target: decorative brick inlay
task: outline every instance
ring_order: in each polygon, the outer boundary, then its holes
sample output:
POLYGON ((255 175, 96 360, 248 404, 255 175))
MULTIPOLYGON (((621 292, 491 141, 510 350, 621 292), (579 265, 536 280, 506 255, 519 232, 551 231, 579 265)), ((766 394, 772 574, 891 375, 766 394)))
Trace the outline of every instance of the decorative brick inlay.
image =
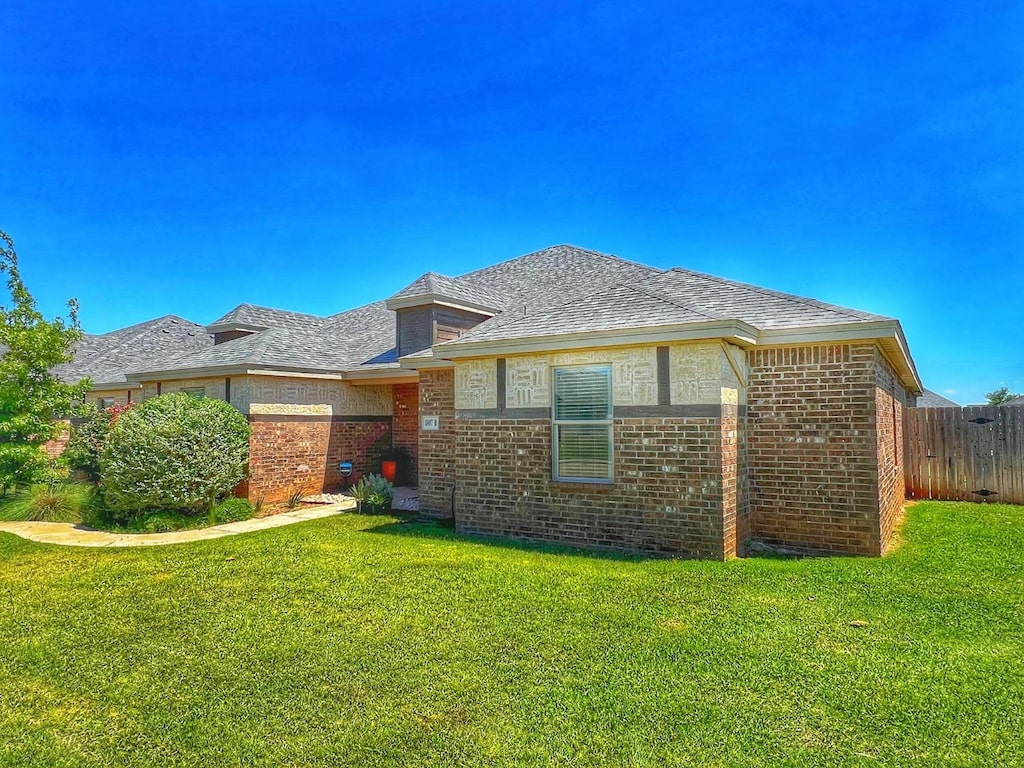
POLYGON ((420 510, 425 513, 446 517, 451 515, 451 495, 455 477, 454 449, 455 445, 454 373, 452 369, 426 369, 419 372, 419 417, 438 416, 439 430, 433 431, 419 429, 418 475, 420 486, 420 510))

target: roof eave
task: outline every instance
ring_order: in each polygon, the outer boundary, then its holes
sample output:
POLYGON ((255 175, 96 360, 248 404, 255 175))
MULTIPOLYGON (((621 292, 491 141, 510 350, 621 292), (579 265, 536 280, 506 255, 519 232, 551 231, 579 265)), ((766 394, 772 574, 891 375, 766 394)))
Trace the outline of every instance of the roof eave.
POLYGON ((346 370, 343 377, 347 381, 367 383, 412 383, 417 381, 416 372, 400 367, 365 370, 346 370))
POLYGON ((345 378, 345 371, 341 369, 311 368, 295 366, 272 366, 262 367, 249 364, 238 364, 229 366, 213 366, 151 371, 138 371, 127 374, 129 382, 146 382, 248 375, 280 376, 287 377, 341 379, 345 378))
POLYGON ((443 294, 430 293, 413 296, 393 297, 386 300, 384 305, 389 309, 394 310, 435 304, 468 311, 491 317, 495 316, 500 310, 499 308, 447 296, 443 294))
POLYGON ((430 356, 407 356, 399 358, 399 363, 402 369, 410 369, 414 370, 425 369, 433 369, 450 368, 454 367, 454 363, 448 360, 436 358, 431 351, 430 356))
POLYGON ((757 342, 758 346, 774 346, 836 342, 846 343, 861 342, 877 342, 885 355, 900 377, 901 382, 911 395, 920 395, 924 390, 900 323, 895 318, 839 324, 761 330, 757 342))
POLYGON ((248 333, 257 333, 268 330, 269 326, 241 323, 218 323, 205 326, 205 330, 210 334, 235 331, 242 331, 248 333))
POLYGON ((585 348, 616 347, 707 340, 725 340, 742 347, 755 345, 757 338, 757 329, 740 320, 716 320, 712 321, 621 329, 612 331, 589 331, 500 340, 474 341, 457 341, 432 347, 434 359, 455 359, 537 353, 585 348))

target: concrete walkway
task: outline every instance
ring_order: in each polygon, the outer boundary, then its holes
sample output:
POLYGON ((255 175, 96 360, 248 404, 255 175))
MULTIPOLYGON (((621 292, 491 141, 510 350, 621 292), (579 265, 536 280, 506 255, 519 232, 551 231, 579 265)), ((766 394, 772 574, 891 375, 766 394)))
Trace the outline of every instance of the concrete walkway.
POLYGON ((308 520, 320 519, 354 509, 356 505, 354 499, 327 505, 199 529, 164 533, 140 534, 113 533, 94 530, 70 523, 21 521, 17 522, 0 522, 0 531, 14 534, 29 540, 41 543, 88 547, 129 547, 165 545, 213 539, 283 526, 308 520))

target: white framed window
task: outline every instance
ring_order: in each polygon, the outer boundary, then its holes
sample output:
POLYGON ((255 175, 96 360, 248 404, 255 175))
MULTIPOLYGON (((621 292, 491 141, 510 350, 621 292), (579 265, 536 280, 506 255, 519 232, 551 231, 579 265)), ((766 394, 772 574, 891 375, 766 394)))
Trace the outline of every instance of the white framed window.
POLYGON ((115 404, 115 398, 111 397, 98 397, 97 400, 97 406, 99 410, 104 410, 113 407, 115 404))
POLYGON ((613 478, 613 425, 612 370, 610 365, 579 365, 552 368, 552 393, 553 477, 556 481, 610 483, 613 478))
POLYGON ((182 393, 187 394, 193 397, 202 398, 206 397, 205 386, 200 386, 198 387, 184 387, 179 390, 182 393))

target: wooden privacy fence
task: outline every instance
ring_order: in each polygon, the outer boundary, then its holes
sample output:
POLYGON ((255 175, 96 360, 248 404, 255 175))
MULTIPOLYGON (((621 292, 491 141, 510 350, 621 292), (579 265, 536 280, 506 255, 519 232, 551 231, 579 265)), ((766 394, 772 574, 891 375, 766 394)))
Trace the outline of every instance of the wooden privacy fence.
POLYGON ((1024 504, 1024 406, 986 407, 957 408, 904 408, 905 475, 907 496, 913 498, 984 501, 1024 504))

